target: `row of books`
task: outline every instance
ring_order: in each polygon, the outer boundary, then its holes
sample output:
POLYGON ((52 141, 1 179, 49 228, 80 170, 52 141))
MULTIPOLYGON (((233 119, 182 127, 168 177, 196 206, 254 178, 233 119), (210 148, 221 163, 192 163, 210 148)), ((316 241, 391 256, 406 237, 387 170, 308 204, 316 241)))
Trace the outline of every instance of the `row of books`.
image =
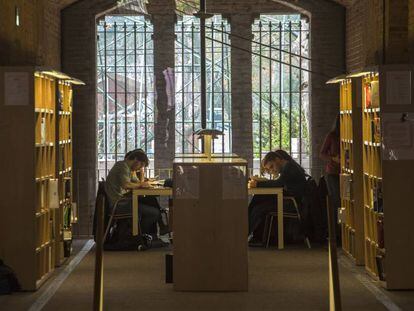
POLYGON ((379 81, 372 81, 368 83, 365 83, 364 88, 364 108, 368 109, 371 108, 375 108, 379 107, 379 81))

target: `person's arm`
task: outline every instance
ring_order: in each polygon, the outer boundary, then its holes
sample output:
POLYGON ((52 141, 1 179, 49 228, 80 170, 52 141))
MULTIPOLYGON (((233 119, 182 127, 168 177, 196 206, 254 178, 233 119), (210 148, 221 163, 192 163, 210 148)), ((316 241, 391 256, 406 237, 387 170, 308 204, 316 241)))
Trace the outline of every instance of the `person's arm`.
POLYGON ((259 181, 255 184, 257 184, 257 187, 269 187, 267 188, 276 187, 283 187, 284 185, 284 183, 281 179, 282 176, 279 177, 279 178, 275 180, 259 181))
POLYGON ((139 182, 125 181, 122 187, 123 188, 126 190, 132 190, 142 188, 149 188, 150 186, 148 182, 139 182))
MULTIPOLYGON (((274 187, 284 187, 286 180, 286 172, 285 174, 286 169, 285 169, 281 171, 278 178, 273 180, 259 181, 256 182, 256 186, 259 187, 269 187, 267 188, 274 187)), ((285 164, 288 165, 290 164, 285 164)))

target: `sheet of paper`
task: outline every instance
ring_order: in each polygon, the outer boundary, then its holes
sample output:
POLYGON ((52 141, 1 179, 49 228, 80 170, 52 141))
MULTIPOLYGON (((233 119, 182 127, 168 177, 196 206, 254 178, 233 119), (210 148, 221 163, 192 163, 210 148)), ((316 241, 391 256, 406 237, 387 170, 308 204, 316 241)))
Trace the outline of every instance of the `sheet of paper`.
POLYGON ((383 142, 383 160, 409 160, 414 159, 414 122, 410 121, 401 122, 401 113, 383 113, 382 118, 383 142))
POLYGON ((24 106, 29 104, 29 73, 25 72, 6 72, 4 76, 5 78, 5 102, 4 100, 6 106, 24 106))
POLYGON ((247 190, 247 185, 245 167, 241 166, 223 166, 222 171, 222 181, 223 185, 222 196, 223 199, 232 199, 230 200, 239 199, 245 199, 247 190))
POLYGON ((183 165, 179 165, 175 167, 176 171, 174 175, 175 191, 175 198, 180 199, 199 199, 199 169, 197 166, 183 165))
POLYGON ((412 89, 411 82, 411 71, 390 71, 386 73, 386 105, 407 105, 411 104, 411 93, 412 89))

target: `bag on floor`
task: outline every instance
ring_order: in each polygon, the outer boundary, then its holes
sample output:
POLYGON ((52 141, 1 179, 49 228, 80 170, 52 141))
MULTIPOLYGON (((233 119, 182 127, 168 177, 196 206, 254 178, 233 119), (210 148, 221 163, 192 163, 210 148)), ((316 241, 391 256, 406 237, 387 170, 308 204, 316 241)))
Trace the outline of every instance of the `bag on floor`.
POLYGON ((13 292, 20 291, 21 288, 19 283, 15 274, 11 268, 4 264, 4 263, 0 258, 0 295, 3 294, 10 294, 13 292))
POLYGON ((132 236, 132 218, 127 219, 121 219, 114 221, 111 227, 107 237, 104 243, 104 250, 121 251, 125 251, 138 250, 140 251, 149 249, 152 245, 152 236, 145 234, 137 236, 132 236))

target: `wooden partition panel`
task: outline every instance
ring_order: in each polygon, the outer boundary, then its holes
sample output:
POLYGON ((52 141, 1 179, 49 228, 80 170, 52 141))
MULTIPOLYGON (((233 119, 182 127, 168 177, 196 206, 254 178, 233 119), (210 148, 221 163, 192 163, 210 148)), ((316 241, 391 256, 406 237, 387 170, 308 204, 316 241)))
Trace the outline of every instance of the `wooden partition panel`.
POLYGON ((233 160, 214 159, 210 162, 205 159, 187 159, 185 160, 176 160, 174 166, 174 289, 186 291, 244 291, 248 289, 247 240, 248 227, 247 222, 247 170, 245 161, 240 159, 233 160))

